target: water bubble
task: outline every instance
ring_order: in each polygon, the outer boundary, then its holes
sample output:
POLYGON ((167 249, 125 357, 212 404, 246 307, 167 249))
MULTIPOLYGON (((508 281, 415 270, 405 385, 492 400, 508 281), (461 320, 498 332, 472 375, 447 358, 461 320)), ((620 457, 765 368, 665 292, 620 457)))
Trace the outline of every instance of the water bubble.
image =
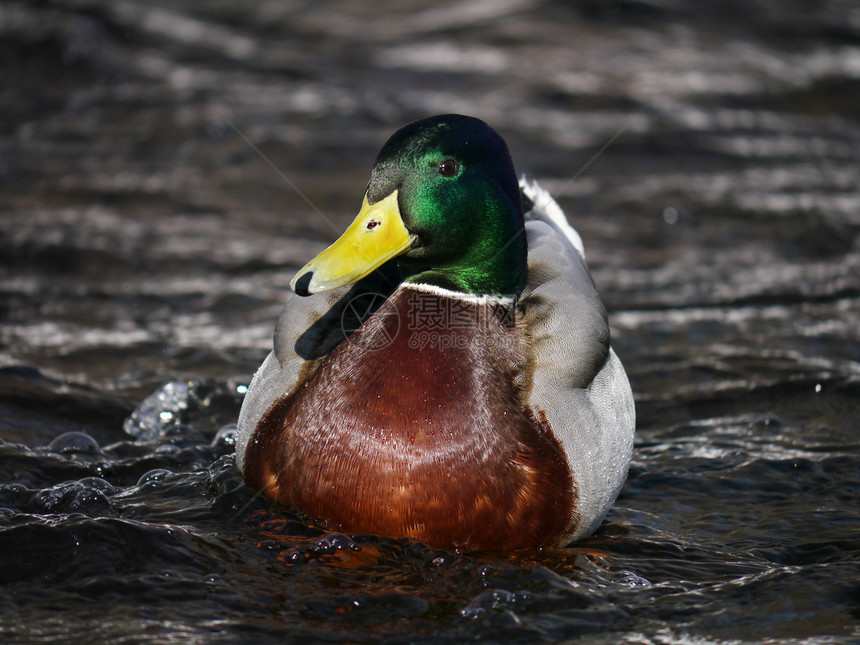
POLYGON ((7 494, 15 496, 23 494, 29 492, 29 489, 23 484, 19 482, 8 482, 0 486, 0 491, 7 494))
POLYGON ((86 487, 103 493, 107 495, 115 494, 118 490, 116 487, 106 480, 99 477, 86 477, 78 481, 80 484, 86 487))
POLYGON ((77 482, 66 482, 41 491, 34 496, 33 501, 34 505, 40 508, 43 512, 52 513, 62 512, 66 510, 66 501, 81 488, 77 482))
POLYGON ((652 586, 652 583, 648 580, 630 571, 622 571, 620 582, 624 585, 636 588, 648 588, 652 586))
POLYGON ((308 549, 311 553, 319 555, 328 555, 333 553, 340 549, 347 550, 357 551, 361 550, 361 546, 352 541, 348 536, 337 533, 331 533, 321 537, 308 549))
POLYGON ((50 513, 80 513, 92 516, 114 515, 114 509, 112 504, 103 488, 116 491, 111 485, 98 478, 86 478, 79 481, 64 482, 47 489, 37 492, 32 498, 32 502, 41 512, 50 513))
POLYGON ((222 427, 218 431, 209 446, 220 451, 232 451, 235 447, 238 429, 236 424, 230 424, 222 427))
POLYGON ((96 440, 85 433, 73 431, 62 434, 54 439, 48 446, 48 449, 54 452, 65 454, 71 453, 86 454, 98 454, 100 451, 100 447, 96 440))
POLYGON ((287 551, 283 556, 286 561, 290 563, 297 564, 301 564, 307 562, 308 558, 302 553, 293 549, 292 551, 287 551))
POLYGON ((137 487, 144 486, 150 486, 169 478, 173 473, 166 469, 160 468, 156 468, 145 473, 140 477, 137 483, 137 487))
POLYGON ((113 510, 110 501, 104 493, 96 489, 83 486, 75 492, 68 504, 68 512, 77 512, 89 515, 103 515, 107 512, 112 513, 113 510))

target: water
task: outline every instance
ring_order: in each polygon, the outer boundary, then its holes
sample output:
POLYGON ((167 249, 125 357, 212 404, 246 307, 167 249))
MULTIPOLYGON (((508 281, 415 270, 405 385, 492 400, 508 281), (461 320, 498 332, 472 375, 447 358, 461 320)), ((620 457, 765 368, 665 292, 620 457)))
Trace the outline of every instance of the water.
POLYGON ((0 642, 397 642, 770 643, 847 643, 860 641, 860 411, 860 12, 852 2, 727 2, 698 7, 668 1, 563 3, 522 0, 462 3, 147 2, 0 4, 0 543, 0 642), (293 273, 348 223, 358 208, 374 154, 394 128, 413 118, 452 110, 483 117, 506 137, 518 168, 554 191, 584 240, 596 283, 610 310, 614 347, 624 361, 636 395, 639 423, 631 476, 607 521, 592 538, 562 550, 454 555, 403 540, 331 534, 255 497, 233 468, 231 438, 243 388, 270 347, 273 325, 293 273), (300 187, 311 208, 267 162, 300 187))

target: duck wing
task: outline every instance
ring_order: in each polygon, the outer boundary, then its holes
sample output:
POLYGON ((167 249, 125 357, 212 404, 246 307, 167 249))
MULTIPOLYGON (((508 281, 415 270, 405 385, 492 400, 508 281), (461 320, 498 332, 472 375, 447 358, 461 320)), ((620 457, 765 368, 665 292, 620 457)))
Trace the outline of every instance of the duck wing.
POLYGON ((625 481, 632 452, 635 417, 634 401, 625 370, 611 347, 606 311, 597 293, 585 261, 582 241, 551 196, 536 183, 522 180, 521 187, 527 212, 525 225, 529 249, 529 279, 518 303, 528 355, 523 387, 524 401, 537 415, 545 418, 565 452, 575 484, 577 517, 568 539, 583 537, 593 532, 605 516, 625 481))

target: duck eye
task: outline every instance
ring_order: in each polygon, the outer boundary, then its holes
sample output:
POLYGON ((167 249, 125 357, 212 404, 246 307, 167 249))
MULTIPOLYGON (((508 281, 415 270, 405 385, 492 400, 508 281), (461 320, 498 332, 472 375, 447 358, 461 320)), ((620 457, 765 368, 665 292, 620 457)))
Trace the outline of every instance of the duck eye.
POLYGON ((461 166, 455 159, 449 158, 441 162, 438 169, 440 175, 444 177, 453 177, 457 175, 461 166))
POLYGON ((381 223, 377 220, 372 219, 367 222, 366 227, 367 230, 371 230, 377 227, 377 226, 381 223))

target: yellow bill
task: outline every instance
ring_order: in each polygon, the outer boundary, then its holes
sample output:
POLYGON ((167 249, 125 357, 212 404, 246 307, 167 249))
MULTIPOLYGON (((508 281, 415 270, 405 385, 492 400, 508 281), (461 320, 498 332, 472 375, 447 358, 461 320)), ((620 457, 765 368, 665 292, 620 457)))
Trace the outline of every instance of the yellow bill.
POLYGON ((361 279, 389 260, 404 253, 410 249, 415 239, 405 227, 398 207, 398 191, 396 190, 385 198, 373 204, 369 203, 366 194, 360 212, 340 238, 314 258, 299 271, 290 283, 291 288, 298 294, 304 296, 351 284, 361 279))

